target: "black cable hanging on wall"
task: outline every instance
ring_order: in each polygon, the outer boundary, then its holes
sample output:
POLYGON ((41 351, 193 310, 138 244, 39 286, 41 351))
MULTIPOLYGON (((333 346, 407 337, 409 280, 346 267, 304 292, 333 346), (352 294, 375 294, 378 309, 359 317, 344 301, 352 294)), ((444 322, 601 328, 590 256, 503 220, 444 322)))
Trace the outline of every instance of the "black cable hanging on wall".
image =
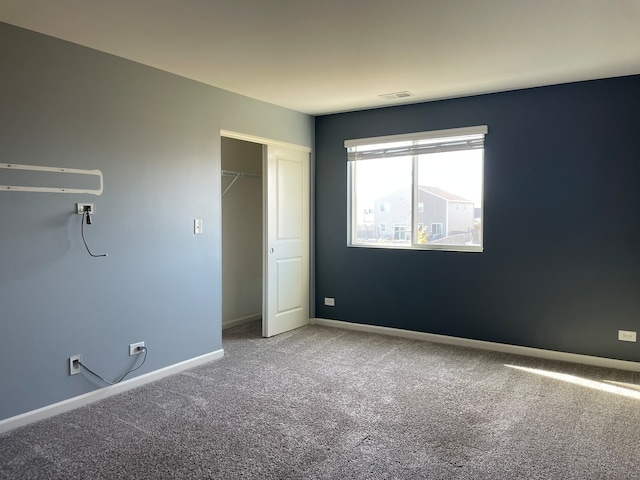
POLYGON ((92 225, 92 220, 89 209, 85 209, 83 216, 82 214, 81 227, 81 235, 85 246, 87 251, 90 256, 95 258, 100 257, 107 257, 109 254, 93 254, 89 248, 86 241, 84 233, 85 216, 87 225, 92 225))

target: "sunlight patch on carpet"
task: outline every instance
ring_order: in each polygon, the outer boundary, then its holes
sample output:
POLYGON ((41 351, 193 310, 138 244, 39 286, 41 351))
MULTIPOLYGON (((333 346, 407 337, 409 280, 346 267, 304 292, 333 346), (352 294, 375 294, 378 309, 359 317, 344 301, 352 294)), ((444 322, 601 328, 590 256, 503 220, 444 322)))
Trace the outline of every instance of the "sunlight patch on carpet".
POLYGON ((505 366, 511 368, 567 382, 573 384, 605 392, 640 400, 640 392, 630 388, 603 382, 596 381, 587 379, 572 375, 538 369, 505 364, 505 366))

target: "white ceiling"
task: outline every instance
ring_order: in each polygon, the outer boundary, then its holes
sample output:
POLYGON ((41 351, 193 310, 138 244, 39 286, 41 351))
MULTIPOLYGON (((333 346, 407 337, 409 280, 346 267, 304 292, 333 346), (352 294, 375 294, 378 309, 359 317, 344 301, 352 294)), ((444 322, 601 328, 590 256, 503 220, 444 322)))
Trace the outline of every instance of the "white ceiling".
POLYGON ((37 31, 261 100, 310 114, 321 114, 576 81, 640 73, 640 0, 54 0, 0 0, 0 21, 37 31), (416 97, 391 101, 380 99, 378 95, 405 90, 412 92, 416 97))

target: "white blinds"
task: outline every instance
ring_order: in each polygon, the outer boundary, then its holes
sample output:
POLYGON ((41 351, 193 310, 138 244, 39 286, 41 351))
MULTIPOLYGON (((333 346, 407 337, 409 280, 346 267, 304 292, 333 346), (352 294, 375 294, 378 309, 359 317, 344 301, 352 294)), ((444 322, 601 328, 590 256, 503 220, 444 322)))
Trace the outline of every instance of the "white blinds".
POLYGON ((488 130, 486 125, 479 126, 397 135, 349 140, 345 141, 349 161, 365 160, 417 155, 473 149, 480 149, 484 147, 484 137, 488 130))

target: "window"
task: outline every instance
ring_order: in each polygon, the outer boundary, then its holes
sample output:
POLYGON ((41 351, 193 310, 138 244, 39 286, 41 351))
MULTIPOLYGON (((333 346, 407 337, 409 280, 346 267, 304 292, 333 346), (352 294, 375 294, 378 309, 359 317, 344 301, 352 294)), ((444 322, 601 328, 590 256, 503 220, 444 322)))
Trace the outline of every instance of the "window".
POLYGON ((394 227, 394 240, 406 240, 406 224, 395 224, 394 227))
POLYGON ((351 140, 344 141, 348 156, 349 190, 349 245, 356 246, 474 251, 483 251, 483 183, 484 137, 488 130, 486 126, 473 127, 351 140), (376 232, 376 235, 362 235, 363 231, 376 232), (386 225, 393 225, 393 232, 386 230, 386 225), (365 216, 361 213, 366 211, 373 213, 365 216))

